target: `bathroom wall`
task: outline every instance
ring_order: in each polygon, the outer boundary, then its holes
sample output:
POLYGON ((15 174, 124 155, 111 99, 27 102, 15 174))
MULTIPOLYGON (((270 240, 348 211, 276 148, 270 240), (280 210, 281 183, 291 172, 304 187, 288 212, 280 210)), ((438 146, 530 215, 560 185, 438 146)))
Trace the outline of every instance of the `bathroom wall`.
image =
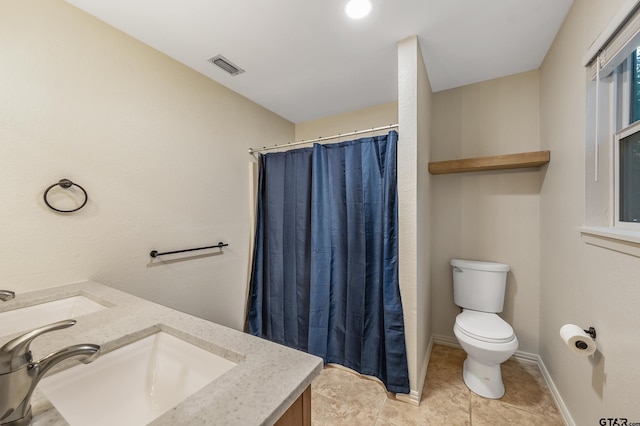
POLYGON ((637 338, 640 325, 640 258, 585 244, 578 230, 585 222, 585 157, 586 99, 586 72, 583 66, 583 58, 588 48, 626 1, 610 1, 576 0, 542 65, 540 75, 541 97, 541 148, 551 150, 551 159, 541 191, 541 276, 540 355, 576 425, 598 425, 601 418, 627 418, 629 423, 640 422, 640 365, 637 361, 640 353, 640 342, 637 338), (594 326, 597 330, 598 352, 592 357, 579 358, 569 352, 559 338, 558 330, 565 323, 574 323, 585 327, 594 326))
POLYGON ((430 244, 431 232, 430 226, 431 178, 427 171, 431 148, 431 121, 432 93, 427 72, 417 36, 398 41, 398 115, 401 133, 401 140, 398 153, 399 219, 400 245, 399 249, 400 281, 405 319, 405 327, 410 336, 415 336, 415 341, 407 339, 407 345, 411 386, 411 401, 415 403, 420 401, 424 380, 429 359, 432 330, 431 317, 431 263, 430 244))
MULTIPOLYGON (((512 325, 519 341, 519 351, 538 354, 539 290, 540 283, 539 262, 539 214, 540 188, 546 173, 544 168, 438 175, 432 176, 432 221, 433 331, 436 336, 454 341, 453 326, 459 309, 454 303, 450 259, 455 258, 495 261, 510 264, 504 310, 500 315, 512 325)), ((540 150, 539 121, 539 71, 532 71, 435 93, 433 97, 432 134, 432 161, 438 161, 540 150)))
POLYGON ((430 357, 433 334, 432 287, 432 229, 431 225, 432 181, 431 176, 428 172, 428 164, 431 160, 432 140, 431 136, 433 95, 428 73, 419 45, 420 41, 416 40, 417 94, 417 102, 415 116, 417 123, 417 150, 416 154, 417 178, 417 260, 417 320, 418 326, 417 341, 417 354, 419 365, 417 389, 419 398, 421 397, 426 373, 430 357))
POLYGON ((249 146, 283 143, 294 138, 294 125, 192 70, 60 0, 3 0, 0 4, 0 189, 3 208, 0 217, 0 287, 22 292, 90 279, 237 329, 243 328, 249 244, 249 146), (62 178, 68 178, 81 184, 90 193, 87 206, 75 214, 61 215, 49 210, 42 201, 43 189, 62 178), (189 261, 153 260, 148 255, 153 248, 161 251, 212 245, 221 240, 230 244, 220 256, 193 255, 189 261))
MULTIPOLYGON (((395 101, 346 113, 327 117, 315 120, 295 124, 295 141, 314 139, 320 137, 332 136, 361 130, 372 129, 378 127, 390 125, 398 123, 398 103, 395 101)), ((333 143, 351 140, 360 137, 365 137, 370 135, 366 133, 362 135, 352 136, 347 136, 332 140, 327 141, 327 143, 333 143)), ((389 131, 383 131, 376 134, 383 134, 389 131)))

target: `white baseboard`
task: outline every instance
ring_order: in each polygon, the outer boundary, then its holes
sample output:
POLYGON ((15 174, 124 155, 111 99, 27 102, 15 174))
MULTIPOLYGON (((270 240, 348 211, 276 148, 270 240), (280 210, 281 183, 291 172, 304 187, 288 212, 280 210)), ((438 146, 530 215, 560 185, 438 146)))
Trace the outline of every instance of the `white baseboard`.
POLYGON ((455 337, 435 334, 432 336, 432 340, 434 344, 440 344, 446 346, 458 348, 462 348, 461 347, 455 337))
POLYGON ((429 341, 425 357, 424 358, 421 369, 418 376, 421 380, 418 384, 419 386, 417 398, 417 404, 419 406, 426 378, 427 372, 428 367, 433 347, 434 342, 433 335, 429 341))
POLYGON ((526 352, 522 351, 516 351, 514 355, 514 357, 520 361, 539 365, 541 361, 539 356, 536 354, 526 352))
POLYGON ((426 355, 423 361, 422 366, 418 375, 419 381, 417 384, 419 389, 412 389, 409 394, 396 394, 396 399, 401 401, 415 406, 419 406, 421 400, 422 390, 424 386, 428 366, 433 346, 434 341, 433 336, 429 341, 427 349, 426 355))
MULTIPOLYGON (((513 356, 520 361, 538 364, 537 365, 551 393, 555 403, 564 421, 565 425, 570 426, 576 426, 570 413, 548 371, 544 363, 539 355, 522 351, 517 351, 513 356)), ((433 335, 433 343, 456 348, 462 348, 455 337, 440 335, 433 335)))
POLYGON ((570 413, 548 371, 542 359, 538 355, 538 366, 550 390, 555 402, 558 409, 564 421, 566 426, 577 426, 573 419, 570 413))
POLYGON ((415 406, 419 406, 420 404, 420 400, 421 396, 420 395, 417 391, 413 390, 411 390, 409 394, 395 394, 395 396, 396 400, 404 402, 415 406))

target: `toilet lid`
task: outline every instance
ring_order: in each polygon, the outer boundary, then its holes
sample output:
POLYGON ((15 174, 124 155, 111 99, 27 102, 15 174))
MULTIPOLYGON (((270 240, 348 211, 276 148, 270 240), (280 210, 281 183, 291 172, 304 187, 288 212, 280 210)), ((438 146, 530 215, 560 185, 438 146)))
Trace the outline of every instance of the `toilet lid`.
POLYGON ((497 315, 493 313, 489 313, 467 310, 465 310, 456 317, 456 324, 459 330, 471 337, 483 341, 493 343, 501 343, 513 340, 514 334, 512 327, 497 315))

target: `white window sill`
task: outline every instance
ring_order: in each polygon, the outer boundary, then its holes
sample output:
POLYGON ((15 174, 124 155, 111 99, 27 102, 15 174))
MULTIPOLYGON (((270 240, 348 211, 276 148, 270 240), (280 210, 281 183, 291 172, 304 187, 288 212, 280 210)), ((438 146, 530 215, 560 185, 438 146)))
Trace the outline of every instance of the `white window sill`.
POLYGON ((580 227, 581 235, 585 243, 605 248, 638 257, 640 257, 640 232, 631 230, 603 227, 580 227))

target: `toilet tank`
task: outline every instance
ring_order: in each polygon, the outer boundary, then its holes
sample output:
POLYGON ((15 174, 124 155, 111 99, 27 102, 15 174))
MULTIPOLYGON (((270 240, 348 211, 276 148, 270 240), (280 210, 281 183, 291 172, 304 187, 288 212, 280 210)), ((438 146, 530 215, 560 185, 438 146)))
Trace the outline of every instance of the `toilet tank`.
POLYGON ((482 312, 497 313, 502 312, 504 300, 507 273, 509 270, 509 265, 491 262, 455 259, 452 259, 450 263, 453 270, 453 277, 454 299, 455 304, 463 308, 482 312))

